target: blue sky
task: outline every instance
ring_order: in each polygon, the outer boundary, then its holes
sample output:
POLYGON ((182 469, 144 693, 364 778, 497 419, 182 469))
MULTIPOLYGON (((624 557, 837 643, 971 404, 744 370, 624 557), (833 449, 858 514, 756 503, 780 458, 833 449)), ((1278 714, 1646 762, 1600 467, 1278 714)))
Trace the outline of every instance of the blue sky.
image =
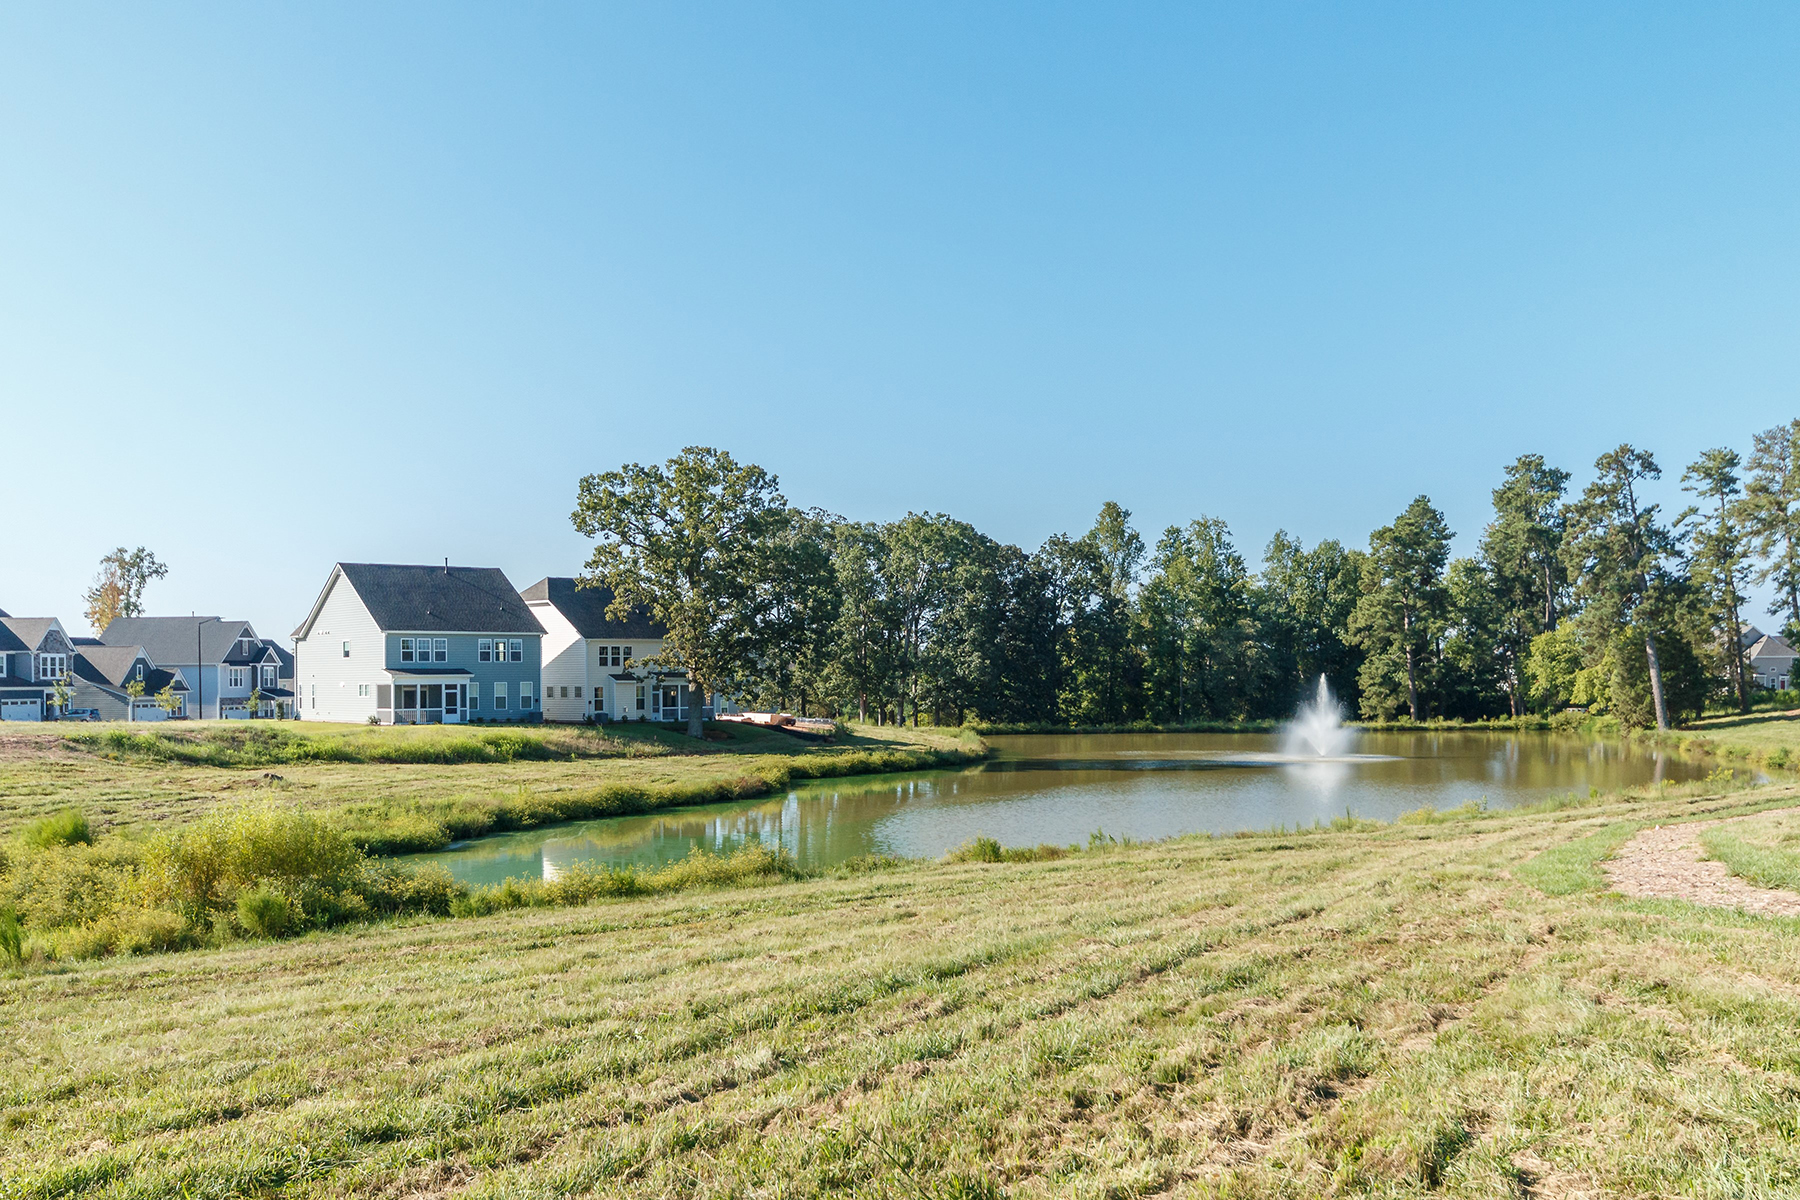
POLYGON ((944 510, 1022 546, 1086 527, 1107 498, 1131 507, 1145 533, 1204 514, 1226 518, 1251 560, 1274 529, 1358 543, 1423 490, 1472 549, 1503 464, 1532 450, 1577 473, 1622 439, 1653 449, 1669 472, 1660 500, 1678 508, 1681 464, 1795 415, 1800 342, 1800 8, 1672 5, 490 6, 10 6, 0 16, 0 393, 11 482, 0 516, 0 608, 81 623, 79 593, 110 546, 147 544, 172 566, 150 608, 250 617, 266 635, 293 628, 336 559, 498 564, 519 584, 578 569, 586 549, 567 521, 580 475, 711 443, 777 472, 790 499, 865 520, 944 510))

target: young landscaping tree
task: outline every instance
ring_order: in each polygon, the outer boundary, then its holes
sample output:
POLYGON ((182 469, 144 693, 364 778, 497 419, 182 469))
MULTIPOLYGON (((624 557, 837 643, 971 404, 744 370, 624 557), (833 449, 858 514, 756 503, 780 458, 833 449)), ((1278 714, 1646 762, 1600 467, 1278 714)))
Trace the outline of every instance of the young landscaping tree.
POLYGON ((85 615, 95 633, 101 633, 114 618, 141 616, 143 611, 142 596, 149 582, 166 577, 169 569, 144 547, 129 551, 121 546, 103 558, 94 584, 84 592, 85 615))
POLYGON ((1753 552, 1765 563, 1755 576, 1756 585, 1775 584, 1776 594, 1768 610, 1771 615, 1787 615, 1784 630, 1789 636, 1800 636, 1800 418, 1757 434, 1747 465, 1750 474, 1744 497, 1745 524, 1753 552))
POLYGON ((701 737, 703 700, 716 688, 730 688, 754 672, 757 645, 759 574, 769 557, 766 542, 781 526, 787 507, 775 477, 756 465, 739 465, 727 452, 691 446, 661 466, 631 465, 581 479, 572 521, 579 532, 597 542, 586 566, 581 585, 609 587, 615 597, 608 613, 620 619, 639 606, 667 628, 662 661, 686 670, 691 693, 687 733, 701 737))
POLYGON ((159 691, 155 697, 157 704, 171 717, 182 707, 182 699, 175 694, 171 683, 159 691))
POLYGON ((1421 677, 1426 675, 1445 620, 1448 598, 1444 575, 1452 535, 1444 518, 1422 494, 1391 524, 1371 533, 1369 555, 1363 570, 1362 594, 1350 619, 1349 633, 1369 654, 1361 670, 1364 712, 1370 716, 1390 717, 1402 696, 1413 720, 1423 719, 1428 709, 1421 699, 1421 677))
POLYGON ((1676 547, 1672 533, 1657 520, 1658 505, 1644 505, 1636 493, 1642 481, 1662 475, 1651 454, 1624 444, 1596 460, 1597 477, 1568 512, 1569 530, 1564 552, 1584 607, 1583 619, 1595 626, 1589 643, 1604 647, 1629 627, 1640 634, 1655 723, 1660 730, 1669 728, 1669 711, 1658 654, 1658 642, 1670 620, 1673 583, 1666 566, 1676 547))
POLYGON ((1739 455, 1735 451, 1719 448, 1706 451, 1682 475, 1684 490, 1693 492, 1705 502, 1705 508, 1690 507, 1677 517, 1676 526, 1691 525, 1690 577, 1705 599, 1719 646, 1726 678, 1734 692, 1740 712, 1748 712, 1749 694, 1743 654, 1741 612, 1744 590, 1752 575, 1745 534, 1740 519, 1743 513, 1739 455))
POLYGON ((1567 526, 1560 511, 1569 473, 1547 466, 1540 455, 1524 455, 1507 468, 1503 484, 1492 493, 1495 518, 1484 531, 1480 551, 1492 586, 1498 622, 1494 644, 1513 716, 1520 716, 1526 704, 1525 662, 1534 638, 1555 628, 1569 579, 1560 555, 1567 526))

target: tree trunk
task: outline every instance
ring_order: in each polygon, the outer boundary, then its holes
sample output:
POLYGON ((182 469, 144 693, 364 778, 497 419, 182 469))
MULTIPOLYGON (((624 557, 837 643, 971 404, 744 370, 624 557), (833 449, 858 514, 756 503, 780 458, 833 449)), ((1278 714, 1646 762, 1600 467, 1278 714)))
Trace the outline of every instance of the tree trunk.
POLYGON ((1737 695, 1740 713, 1749 713, 1749 700, 1747 684, 1744 668, 1744 659, 1741 624, 1738 605, 1735 601, 1729 607, 1730 626, 1729 631, 1730 643, 1729 650, 1733 681, 1737 695))
POLYGON ((1645 647, 1652 691, 1652 695, 1658 730, 1667 731, 1670 727, 1663 686, 1661 670, 1653 635, 1647 630, 1645 636, 1645 647))
POLYGON ((1409 713, 1415 722, 1419 720, 1419 707, 1415 680, 1414 659, 1414 652, 1412 647, 1408 645, 1405 652, 1409 713))
POLYGON ((705 695, 698 680, 690 676, 689 687, 689 713, 686 734, 694 739, 703 739, 703 727, 702 708, 705 695))
POLYGON ((1546 592, 1544 628, 1545 632, 1553 631, 1555 627, 1555 616, 1554 593, 1549 562, 1545 560, 1543 567, 1543 574, 1546 592))

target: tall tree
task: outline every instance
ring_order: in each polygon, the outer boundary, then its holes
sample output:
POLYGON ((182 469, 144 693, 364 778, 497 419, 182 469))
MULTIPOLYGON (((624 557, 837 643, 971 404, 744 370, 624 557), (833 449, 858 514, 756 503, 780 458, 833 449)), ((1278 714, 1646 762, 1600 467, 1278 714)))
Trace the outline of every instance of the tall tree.
POLYGON ((809 703, 825 673, 842 598, 832 557, 832 530, 842 519, 818 510, 806 512, 791 508, 772 521, 769 535, 762 544, 762 560, 755 570, 757 618, 756 674, 752 689, 783 710, 796 698, 802 716, 809 715, 809 703))
POLYGON ((1744 591, 1752 575, 1743 520, 1744 510, 1739 455, 1731 449, 1717 448, 1705 451, 1682 475, 1683 489, 1695 493, 1704 503, 1704 507, 1691 507, 1678 516, 1676 526, 1691 526, 1690 577, 1704 597, 1727 679, 1736 696, 1740 712, 1749 711, 1748 683, 1744 666, 1741 613, 1744 591))
POLYGON ((150 581, 165 578, 169 569, 142 545, 130 551, 121 546, 104 557, 93 585, 84 592, 85 615, 96 634, 101 633, 112 620, 119 617, 135 617, 143 614, 142 596, 150 581))
POLYGON ((844 522, 833 530, 832 561, 841 603, 834 633, 834 651, 827 679, 836 704, 842 711, 854 707, 859 721, 869 721, 872 700, 878 718, 891 676, 896 672, 899 652, 898 621, 887 587, 887 544, 877 523, 844 522))
POLYGON ((739 465, 727 452, 691 446, 659 467, 634 464, 581 479, 572 522, 580 533, 597 541, 580 582, 610 588, 615 598, 608 612, 619 619, 640 606, 667 628, 661 660, 687 671, 690 696, 688 734, 702 736, 702 705, 714 689, 733 686, 755 672, 758 631, 760 573, 770 559, 766 543, 781 528, 787 509, 775 477, 756 465, 739 465))
POLYGON ((1591 644, 1605 645, 1627 626, 1636 626, 1645 659, 1655 722, 1659 730, 1669 728, 1669 711, 1658 653, 1659 627, 1671 623, 1667 606, 1673 596, 1667 565, 1676 548, 1672 533, 1658 520, 1659 506, 1644 503, 1638 493, 1641 483, 1662 476, 1652 454, 1624 443, 1596 460, 1597 477, 1568 511, 1569 533, 1565 551, 1586 618, 1597 627, 1591 644))
POLYGON ((1395 709, 1397 686, 1403 683, 1405 704, 1413 720, 1421 720, 1429 711, 1421 699, 1421 679, 1430 667, 1446 614, 1448 595, 1444 575, 1452 535, 1441 513, 1422 494, 1391 524, 1371 533, 1369 555, 1363 571, 1363 592, 1350 620, 1350 633, 1368 652, 1361 674, 1364 712, 1385 717, 1395 709))
POLYGON ((1800 418, 1755 435, 1753 449, 1746 465, 1750 473, 1745 495, 1745 522, 1753 552, 1765 562, 1754 578, 1758 586, 1774 583, 1777 593, 1768 611, 1772 615, 1786 615, 1785 633, 1800 637, 1800 418))
POLYGON ((1309 693, 1321 675, 1327 677, 1337 695, 1352 706, 1359 702, 1358 676, 1362 661, 1361 649, 1348 639, 1349 620, 1361 595, 1362 571, 1366 556, 1333 540, 1322 541, 1310 549, 1284 531, 1277 531, 1266 547, 1256 589, 1259 633, 1272 663, 1269 690, 1259 706, 1264 716, 1291 711, 1298 698, 1309 693))
POLYGON ((1163 721, 1227 720, 1245 717, 1255 696, 1261 663, 1256 639, 1251 578, 1223 520, 1202 517, 1184 528, 1171 526, 1158 542, 1150 576, 1140 595, 1146 632, 1146 680, 1152 714, 1163 721))
POLYGON ((1503 482, 1492 494, 1495 518, 1485 529, 1480 549, 1496 606, 1497 625, 1493 645, 1513 716, 1520 716, 1527 702, 1528 687, 1524 667, 1534 637, 1555 629, 1569 579, 1560 554, 1567 527, 1561 509, 1569 473, 1548 466, 1540 455, 1524 455, 1507 467, 1503 482))
POLYGON ((1059 535, 1049 538, 1035 557, 1055 607, 1058 644, 1058 686, 1060 714, 1073 723, 1119 724, 1140 715, 1141 658, 1134 640, 1133 592, 1145 553, 1142 539, 1130 525, 1130 512, 1110 501, 1103 506, 1092 529, 1078 540, 1059 535))

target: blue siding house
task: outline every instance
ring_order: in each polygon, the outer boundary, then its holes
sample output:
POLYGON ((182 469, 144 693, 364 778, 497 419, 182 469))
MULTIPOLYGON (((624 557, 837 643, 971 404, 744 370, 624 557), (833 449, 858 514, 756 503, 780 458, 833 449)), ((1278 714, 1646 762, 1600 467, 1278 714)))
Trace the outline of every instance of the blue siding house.
POLYGON ((294 632, 299 717, 309 720, 391 724, 541 721, 541 624, 502 572, 495 568, 337 563, 308 616, 294 632))

